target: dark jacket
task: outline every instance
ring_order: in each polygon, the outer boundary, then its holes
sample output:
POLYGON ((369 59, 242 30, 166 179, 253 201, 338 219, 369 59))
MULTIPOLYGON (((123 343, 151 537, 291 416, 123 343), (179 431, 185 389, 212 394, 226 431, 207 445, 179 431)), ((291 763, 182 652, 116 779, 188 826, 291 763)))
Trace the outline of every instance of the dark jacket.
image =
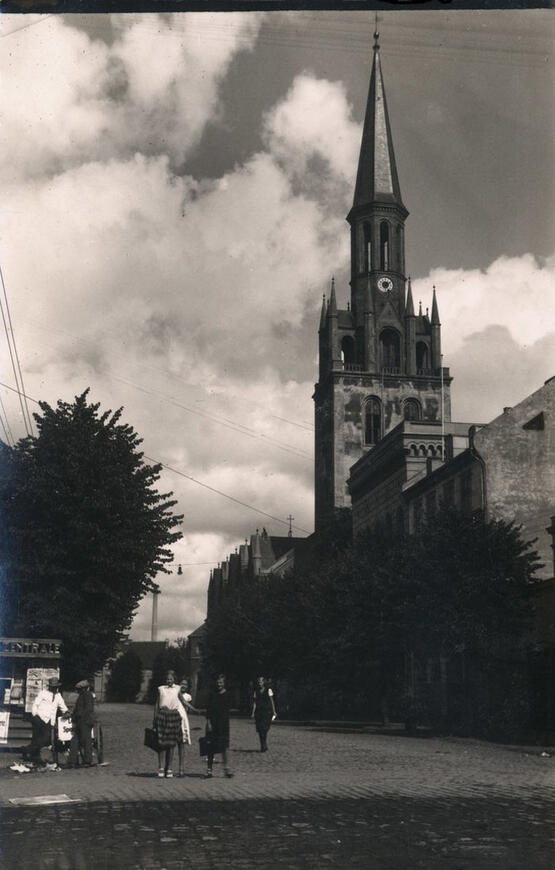
POLYGON ((85 691, 81 692, 77 699, 73 713, 73 718, 74 722, 93 727, 95 722, 94 705, 94 698, 89 689, 85 691))

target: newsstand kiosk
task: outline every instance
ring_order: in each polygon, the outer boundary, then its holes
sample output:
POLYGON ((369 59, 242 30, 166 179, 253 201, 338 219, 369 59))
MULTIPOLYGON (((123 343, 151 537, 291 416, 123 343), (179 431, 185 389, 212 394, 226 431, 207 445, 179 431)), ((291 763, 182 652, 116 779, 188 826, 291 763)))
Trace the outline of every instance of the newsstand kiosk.
POLYGON ((0 748, 17 749, 29 743, 31 736, 31 727, 30 723, 32 706, 36 695, 44 688, 48 688, 48 680, 53 677, 60 678, 61 640, 46 638, 14 638, 0 637, 0 748))

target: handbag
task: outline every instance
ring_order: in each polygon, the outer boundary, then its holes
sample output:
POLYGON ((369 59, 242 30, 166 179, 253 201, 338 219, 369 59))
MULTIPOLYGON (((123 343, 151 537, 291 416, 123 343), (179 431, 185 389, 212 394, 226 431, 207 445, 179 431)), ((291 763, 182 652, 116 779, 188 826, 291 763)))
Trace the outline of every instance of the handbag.
POLYGON ((155 728, 147 727, 144 731, 144 745, 148 748, 154 751, 158 752, 160 749, 158 741, 158 734, 155 728))
POLYGON ((199 738, 199 752, 201 757, 205 757, 209 755, 215 755, 214 742, 211 734, 207 734, 199 738))

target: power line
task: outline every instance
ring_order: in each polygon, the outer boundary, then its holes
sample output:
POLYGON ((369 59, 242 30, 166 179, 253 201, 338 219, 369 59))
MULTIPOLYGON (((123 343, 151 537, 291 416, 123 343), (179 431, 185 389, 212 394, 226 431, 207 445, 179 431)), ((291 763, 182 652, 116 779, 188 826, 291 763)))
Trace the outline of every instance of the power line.
MULTIPOLYGON (((171 471, 231 501, 285 525, 289 525, 288 521, 279 518, 240 500, 226 493, 200 481, 195 478, 180 471, 164 463, 145 455, 146 459, 161 466, 166 469, 171 471)), ((294 528, 309 535, 309 530, 296 526, 294 528)))
POLYGON ((128 384, 141 391, 150 395, 155 395, 173 405, 190 413, 215 421, 221 425, 252 438, 263 440, 285 451, 302 458, 312 461, 312 455, 277 440, 269 436, 257 432, 249 427, 236 423, 228 418, 220 418, 208 412, 192 408, 164 395, 157 390, 150 390, 120 376, 111 374, 109 377, 128 384))
MULTIPOLYGON (((256 407, 263 409, 265 414, 269 417, 310 432, 314 432, 314 426, 307 421, 296 421, 268 412, 267 408, 259 404, 256 404, 237 395, 233 395, 233 402, 239 401, 251 408, 256 407)), ((189 388, 198 388, 200 385, 185 379, 169 369, 148 365, 142 363, 141 368, 150 372, 162 374, 180 382, 189 388)), ((72 341, 83 342, 83 336, 77 336, 64 330, 42 327, 39 322, 27 316, 25 321, 35 323, 35 327, 44 332, 53 333, 70 338, 72 341)), ((123 360, 128 361, 127 357, 112 350, 111 353, 116 357, 123 360)), ((103 330, 115 336, 117 335, 115 330, 103 330)), ((108 377, 116 378, 116 376, 105 372, 108 377)), ((135 385, 131 380, 130 384, 135 385)))
POLYGON ((0 307, 9 351, 17 390, 19 397, 24 423, 27 433, 31 435, 33 434, 32 424, 26 400, 24 402, 24 386, 23 381, 11 319, 2 269, 0 265, 0 276, 5 302, 6 314, 4 311, 4 305, 0 297, 0 307))
MULTIPOLYGON (((285 525, 289 526, 288 521, 270 514, 256 507, 238 499, 189 475, 165 463, 143 454, 145 459, 195 483, 200 486, 242 506, 285 525)), ((306 534, 311 534, 309 531, 301 527, 295 526, 293 528, 306 534)), ((13 388, 1 382, 0 385, 15 392, 13 388)), ((30 397, 26 397, 31 401, 40 404, 37 400, 30 397)))
POLYGON ((4 431, 6 437, 6 441, 9 446, 13 446, 14 441, 9 424, 8 416, 7 415, 1 395, 0 396, 0 404, 4 417, 0 414, 0 422, 4 431), (4 422, 4 418, 5 416, 5 424, 4 422))

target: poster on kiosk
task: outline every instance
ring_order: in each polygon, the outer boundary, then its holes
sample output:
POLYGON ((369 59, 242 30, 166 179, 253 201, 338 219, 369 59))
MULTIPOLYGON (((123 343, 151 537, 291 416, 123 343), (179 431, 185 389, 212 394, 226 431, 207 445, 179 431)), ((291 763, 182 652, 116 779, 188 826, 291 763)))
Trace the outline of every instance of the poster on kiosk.
POLYGON ((32 706, 39 692, 43 689, 48 689, 48 680, 52 678, 59 678, 59 668, 27 668, 26 685, 25 710, 26 714, 32 712, 32 706))

